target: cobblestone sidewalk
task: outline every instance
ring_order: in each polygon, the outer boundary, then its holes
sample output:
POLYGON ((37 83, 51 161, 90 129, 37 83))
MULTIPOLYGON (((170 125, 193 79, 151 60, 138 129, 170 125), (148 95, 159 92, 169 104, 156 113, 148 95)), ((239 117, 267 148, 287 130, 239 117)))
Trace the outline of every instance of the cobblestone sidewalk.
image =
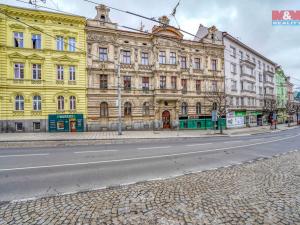
POLYGON ((160 181, 150 181, 122 187, 53 197, 49 197, 27 202, 0 203, 0 224, 82 224, 135 224, 148 225, 211 224, 264 224, 275 225, 300 224, 300 152, 294 152, 279 157, 236 166, 187 175, 160 181))

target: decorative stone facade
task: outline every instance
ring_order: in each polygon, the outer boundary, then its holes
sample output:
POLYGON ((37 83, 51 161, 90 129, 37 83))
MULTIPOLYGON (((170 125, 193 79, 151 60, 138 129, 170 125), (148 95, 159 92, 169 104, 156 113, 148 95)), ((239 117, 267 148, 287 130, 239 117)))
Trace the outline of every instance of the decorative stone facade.
POLYGON ((178 29, 168 25, 169 19, 165 16, 159 18, 164 25, 154 26, 151 33, 141 32, 134 32, 118 29, 117 24, 111 22, 109 18, 109 8, 100 4, 97 8, 97 16, 92 20, 87 20, 87 41, 88 57, 87 61, 88 81, 88 130, 115 130, 118 124, 117 93, 118 80, 116 70, 117 65, 120 61, 120 72, 121 76, 120 83, 122 87, 122 123, 123 129, 144 129, 177 128, 180 119, 195 118, 210 116, 211 103, 206 100, 206 92, 214 88, 220 91, 224 91, 224 47, 222 41, 216 38, 217 29, 213 26, 209 30, 208 35, 197 41, 184 40, 182 35, 178 29))

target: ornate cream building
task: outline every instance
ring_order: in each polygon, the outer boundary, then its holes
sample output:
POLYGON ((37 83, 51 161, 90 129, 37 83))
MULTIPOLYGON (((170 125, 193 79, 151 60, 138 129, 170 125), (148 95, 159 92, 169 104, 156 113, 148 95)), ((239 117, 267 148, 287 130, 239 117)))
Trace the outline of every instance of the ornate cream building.
POLYGON ((88 57, 87 61, 88 81, 88 130, 116 130, 118 122, 117 91, 118 82, 116 68, 119 62, 121 66, 120 72, 121 76, 120 82, 122 87, 122 129, 177 128, 179 119, 200 118, 211 117, 212 102, 207 101, 207 91, 224 91, 224 48, 222 40, 222 35, 214 26, 210 28, 207 35, 200 40, 195 41, 185 40, 179 30, 169 25, 169 19, 165 16, 160 18, 161 25, 153 27, 152 32, 134 32, 118 29, 118 25, 110 21, 108 8, 103 5, 96 6, 97 14, 95 19, 87 20, 87 41, 88 57))

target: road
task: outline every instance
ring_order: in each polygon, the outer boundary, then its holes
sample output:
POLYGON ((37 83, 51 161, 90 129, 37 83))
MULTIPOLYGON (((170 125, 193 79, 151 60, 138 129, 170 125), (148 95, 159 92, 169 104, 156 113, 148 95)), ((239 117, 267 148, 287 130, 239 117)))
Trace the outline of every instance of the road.
POLYGON ((89 146, 18 149, 0 149, 0 201, 7 201, 24 199, 96 189, 147 180, 170 177, 192 172, 199 171, 226 166, 260 158, 268 157, 285 152, 300 149, 300 128, 290 130, 249 136, 231 137, 187 138, 178 139, 150 140, 140 143, 135 143, 89 146))

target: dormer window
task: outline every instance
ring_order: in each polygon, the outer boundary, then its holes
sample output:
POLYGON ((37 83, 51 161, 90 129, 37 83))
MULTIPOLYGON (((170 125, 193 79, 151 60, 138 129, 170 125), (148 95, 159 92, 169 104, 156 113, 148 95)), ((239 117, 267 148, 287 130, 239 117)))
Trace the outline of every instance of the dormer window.
POLYGON ((211 37, 211 39, 214 40, 215 38, 215 36, 212 32, 211 37))
POLYGON ((105 15, 103 13, 100 17, 100 20, 105 21, 105 15))

